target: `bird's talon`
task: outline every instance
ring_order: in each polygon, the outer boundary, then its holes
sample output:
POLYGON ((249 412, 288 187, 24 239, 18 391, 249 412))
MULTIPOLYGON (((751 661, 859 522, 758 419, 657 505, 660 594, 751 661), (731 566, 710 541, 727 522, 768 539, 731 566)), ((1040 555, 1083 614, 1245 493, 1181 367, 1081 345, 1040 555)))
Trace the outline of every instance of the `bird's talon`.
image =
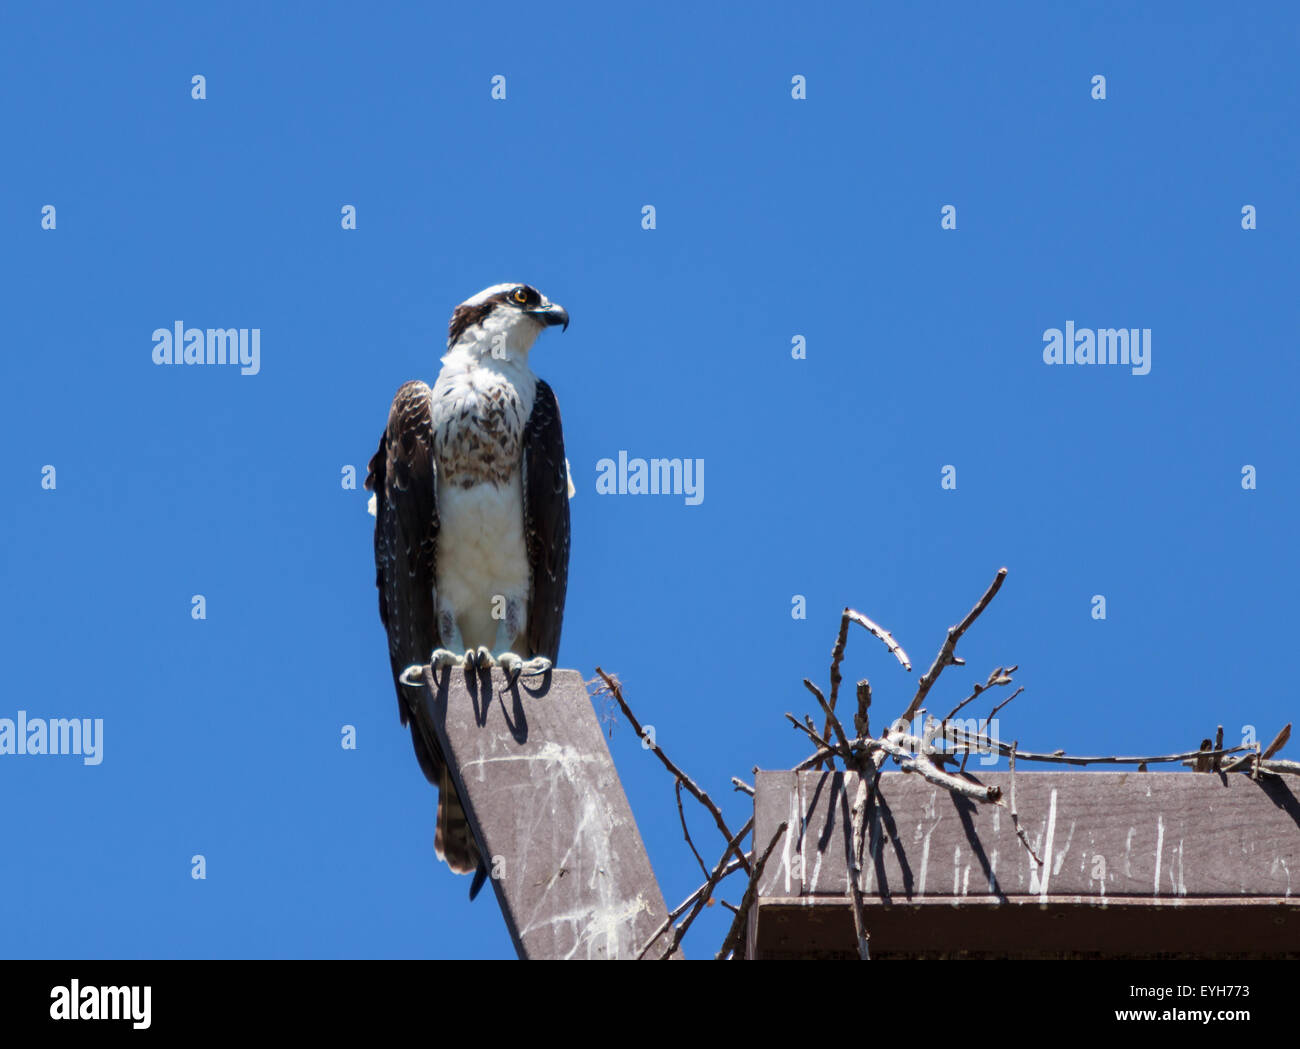
POLYGON ((553 666, 552 661, 545 657, 538 657, 528 662, 525 666, 525 673, 530 675, 543 675, 551 671, 553 666))
POLYGON ((430 663, 436 670, 445 667, 453 667, 462 665, 464 661, 464 657, 458 655, 454 652, 447 649, 439 648, 432 652, 430 658, 430 663))
POLYGON ((497 664, 505 672, 508 687, 514 688, 523 670, 524 660, 515 653, 507 651, 502 653, 496 657, 497 664))

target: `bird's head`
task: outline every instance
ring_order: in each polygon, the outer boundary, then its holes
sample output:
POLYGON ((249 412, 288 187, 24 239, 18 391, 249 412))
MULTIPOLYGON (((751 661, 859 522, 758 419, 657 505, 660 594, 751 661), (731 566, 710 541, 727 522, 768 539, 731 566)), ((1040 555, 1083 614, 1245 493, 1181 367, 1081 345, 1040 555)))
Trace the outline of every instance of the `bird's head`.
POLYGON ((542 328, 559 324, 567 329, 569 318, 566 310, 558 304, 552 303, 534 287, 518 283, 503 283, 486 288, 457 306, 453 312, 448 335, 448 349, 463 346, 475 349, 486 356, 503 356, 526 355, 542 328))

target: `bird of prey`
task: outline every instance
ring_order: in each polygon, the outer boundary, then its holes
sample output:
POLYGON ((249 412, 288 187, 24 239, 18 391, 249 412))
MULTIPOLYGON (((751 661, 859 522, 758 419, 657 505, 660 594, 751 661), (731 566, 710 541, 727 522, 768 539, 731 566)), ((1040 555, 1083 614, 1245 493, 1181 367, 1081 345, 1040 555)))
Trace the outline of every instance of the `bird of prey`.
POLYGON ((380 617, 385 628, 402 724, 410 723, 414 749, 425 776, 440 790, 434 849, 454 872, 477 872, 471 897, 481 885, 486 872, 436 739, 427 741, 410 715, 405 690, 420 688, 423 664, 474 668, 501 667, 511 676, 546 673, 557 659, 566 589, 570 540, 569 483, 558 405, 552 389, 529 369, 529 352, 544 327, 568 324, 568 313, 529 285, 506 282, 485 289, 454 308, 440 372, 432 388, 420 381, 405 382, 397 392, 365 483, 371 497, 380 617))

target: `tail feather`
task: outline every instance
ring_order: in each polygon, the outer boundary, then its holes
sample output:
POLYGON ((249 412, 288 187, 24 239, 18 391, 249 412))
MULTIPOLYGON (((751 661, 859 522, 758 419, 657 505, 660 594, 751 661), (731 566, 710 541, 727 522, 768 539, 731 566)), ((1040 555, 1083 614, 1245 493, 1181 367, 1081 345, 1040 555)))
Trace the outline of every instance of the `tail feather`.
POLYGON ((438 858, 444 861, 455 873, 466 874, 476 871, 481 865, 479 854, 469 823, 445 764, 441 770, 435 837, 435 850, 438 858))
POLYGON ((435 829, 435 850, 438 858, 446 863, 453 872, 460 874, 475 873, 470 892, 471 901, 477 896, 487 876, 487 869, 482 862, 467 818, 441 752, 435 748, 432 752, 426 745, 416 722, 412 719, 409 726, 418 762, 426 778, 438 788, 439 798, 435 829))

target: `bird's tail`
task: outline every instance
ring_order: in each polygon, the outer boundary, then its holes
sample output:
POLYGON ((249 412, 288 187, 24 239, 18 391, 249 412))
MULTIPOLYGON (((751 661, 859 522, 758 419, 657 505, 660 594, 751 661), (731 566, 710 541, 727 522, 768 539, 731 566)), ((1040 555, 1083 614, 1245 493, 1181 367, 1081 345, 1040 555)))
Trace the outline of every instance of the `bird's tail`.
POLYGON ((474 873, 481 865, 478 850, 467 818, 446 766, 441 771, 435 838, 435 850, 439 859, 447 863, 452 871, 462 874, 474 873))

